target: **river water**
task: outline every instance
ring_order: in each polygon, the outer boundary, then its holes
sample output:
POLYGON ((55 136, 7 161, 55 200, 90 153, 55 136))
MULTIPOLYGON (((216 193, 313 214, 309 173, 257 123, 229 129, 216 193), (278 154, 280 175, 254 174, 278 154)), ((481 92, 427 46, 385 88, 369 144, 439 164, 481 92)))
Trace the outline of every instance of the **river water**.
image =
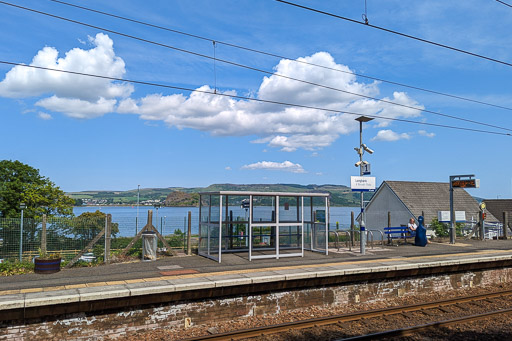
MULTIPOLYGON (((147 221, 147 214, 148 210, 153 210, 153 225, 165 235, 173 233, 178 229, 182 231, 186 230, 188 212, 191 211, 192 233, 198 233, 199 211, 199 207, 162 207, 158 209, 150 206, 139 206, 138 211, 136 206, 82 206, 80 207, 74 207, 74 214, 77 216, 85 212, 95 212, 97 209, 104 213, 112 215, 112 221, 119 224, 119 232, 118 236, 133 236, 144 227, 147 221)), ((361 209, 357 207, 330 207, 330 229, 335 229, 338 221, 340 229, 348 229, 350 226, 350 216, 352 211, 357 215, 361 209)), ((234 213, 243 216, 246 212, 235 212, 240 211, 240 207, 233 207, 234 213)), ((268 210, 270 213, 270 206, 268 210)))

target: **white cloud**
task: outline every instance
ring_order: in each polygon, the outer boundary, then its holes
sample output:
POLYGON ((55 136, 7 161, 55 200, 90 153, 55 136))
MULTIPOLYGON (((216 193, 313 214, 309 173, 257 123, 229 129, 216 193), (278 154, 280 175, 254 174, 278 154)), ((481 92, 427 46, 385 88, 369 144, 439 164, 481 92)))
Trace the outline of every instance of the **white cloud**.
POLYGON ((65 113, 68 116, 81 119, 97 117, 113 111, 117 100, 112 99, 108 100, 103 98, 98 99, 96 102, 83 100, 74 98, 73 99, 65 98, 60 98, 56 96, 52 96, 52 97, 41 100, 36 103, 36 105, 41 106, 48 110, 65 113))
POLYGON ((54 118, 50 115, 50 114, 42 112, 38 112, 37 116, 41 119, 44 120, 50 120, 54 118))
MULTIPOLYGON (((363 98, 350 94, 299 82, 273 75, 264 77, 257 91, 248 89, 256 99, 286 102, 333 110, 333 112, 315 109, 292 107, 233 98, 205 93, 214 91, 205 84, 189 94, 176 93, 170 94, 153 93, 141 98, 132 97, 133 85, 101 79, 40 70, 16 66, 9 71, 0 85, 0 96, 18 98, 38 97, 35 104, 49 111, 62 113, 70 117, 83 119, 98 117, 111 112, 122 114, 135 114, 145 121, 162 122, 171 127, 196 129, 217 136, 257 136, 253 143, 263 143, 271 147, 290 152, 300 149, 314 151, 330 145, 341 135, 357 131, 358 125, 354 115, 339 113, 343 111, 355 112, 359 114, 403 118, 416 117, 422 114, 418 111, 363 98)), ((45 47, 33 58, 31 65, 89 73, 121 78, 126 73, 124 61, 114 53, 113 42, 107 35, 101 33, 89 38, 90 49, 74 48, 61 57, 55 48, 45 47)), ((276 73, 346 91, 374 97, 379 97, 378 82, 367 83, 359 82, 356 76, 349 73, 340 73, 282 59, 275 67, 276 73)), ((319 52, 300 60, 350 72, 349 67, 335 62, 333 57, 327 52, 319 52)), ((388 100, 408 105, 422 107, 404 92, 395 92, 388 100)), ((391 121, 375 119, 378 127, 388 127, 391 121)), ((228 90, 219 93, 229 95, 236 95, 236 91, 228 90)))
MULTIPOLYGON (((128 97, 133 91, 133 85, 110 81, 104 79, 74 75, 65 73, 15 66, 6 75, 4 79, 0 84, 0 96, 15 98, 37 97, 51 93, 51 97, 40 100, 37 104, 53 111, 80 118, 88 118, 100 116, 108 112, 112 112, 117 101, 116 98, 128 97), (76 103, 83 105, 82 109, 77 110, 76 103), (88 109, 92 109, 89 113, 88 109)), ((64 57, 59 57, 59 53, 54 47, 45 47, 37 53, 30 64, 31 65, 120 78, 125 74, 125 63, 121 58, 116 56, 113 47, 113 41, 105 34, 99 33, 94 37, 89 37, 89 43, 94 46, 88 50, 76 48, 66 52, 64 57)))
POLYGON ((424 130, 419 130, 418 133, 419 135, 424 136, 429 138, 433 138, 435 135, 435 133, 430 133, 424 130))
MULTIPOLYGON (((322 110, 275 105, 206 94, 202 92, 213 92, 211 88, 205 85, 192 92, 188 97, 182 94, 165 95, 161 94, 152 94, 140 99, 127 99, 121 102, 118 108, 119 113, 136 114, 147 120, 164 120, 167 125, 179 128, 190 128, 209 132, 213 135, 222 136, 259 136, 252 143, 260 143, 289 152, 294 151, 300 148, 313 151, 330 145, 342 134, 348 134, 358 129, 358 124, 354 119, 354 115, 327 112, 322 110)), ((363 114, 389 116, 394 118, 420 116, 420 111, 395 106, 374 100, 363 99, 359 97, 309 85, 273 75, 265 78, 254 97, 260 99, 282 101, 343 111, 353 111, 363 114)), ((371 96, 378 96, 379 91, 377 83, 358 83, 356 77, 350 74, 334 72, 282 59, 276 67, 277 73, 346 90, 371 96)), ((331 55, 325 52, 321 52, 301 59, 309 62, 349 71, 347 66, 335 63, 331 55)), ((395 92, 392 97, 387 99, 409 105, 420 106, 405 93, 395 92)), ((382 120, 375 120, 381 126, 387 126, 391 122, 382 120)), ((235 91, 228 91, 223 93, 235 95, 235 91)))
POLYGON ((395 132, 391 130, 380 130, 377 134, 377 135, 370 140, 375 141, 385 141, 390 142, 399 140, 403 139, 407 139, 407 140, 411 138, 409 134, 405 133, 401 133, 401 134, 395 132))
POLYGON ((258 169, 267 170, 276 170, 289 172, 296 173, 304 173, 306 172, 300 164, 295 164, 289 161, 285 161, 280 163, 276 162, 266 161, 261 161, 259 162, 243 166, 242 169, 254 170, 258 169))
POLYGON ((226 170, 230 171, 231 170, 233 169, 229 166, 226 166, 225 169, 226 170))

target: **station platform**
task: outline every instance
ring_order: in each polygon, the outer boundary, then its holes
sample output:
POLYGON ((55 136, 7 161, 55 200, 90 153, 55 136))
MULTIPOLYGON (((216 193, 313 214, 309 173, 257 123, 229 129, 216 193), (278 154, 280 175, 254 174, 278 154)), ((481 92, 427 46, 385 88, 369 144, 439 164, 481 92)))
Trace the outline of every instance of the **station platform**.
POLYGON ((8 312, 18 311, 19 318, 23 318, 29 309, 101 301, 112 304, 113 300, 132 300, 131 304, 141 304, 162 300, 161 296, 168 293, 167 301, 184 298, 179 293, 189 293, 189 297, 196 297, 193 292, 202 290, 204 295, 215 295, 215 293, 204 293, 205 290, 217 289, 217 293, 236 293, 225 289, 238 288, 238 292, 248 293, 252 290, 274 290, 315 283, 319 285, 345 281, 367 280, 371 278, 389 278, 400 273, 404 276, 422 273, 440 273, 446 269, 453 271, 512 266, 512 240, 489 240, 485 241, 461 240, 455 244, 432 243, 423 248, 409 244, 390 246, 376 245, 372 248, 368 247, 365 255, 361 255, 358 248, 348 249, 330 249, 328 255, 314 252, 306 252, 304 257, 254 260, 250 262, 246 253, 223 254, 222 264, 200 256, 167 257, 151 262, 134 262, 63 270, 58 273, 48 275, 32 274, 4 277, 0 279, 0 317, 5 320, 8 312))

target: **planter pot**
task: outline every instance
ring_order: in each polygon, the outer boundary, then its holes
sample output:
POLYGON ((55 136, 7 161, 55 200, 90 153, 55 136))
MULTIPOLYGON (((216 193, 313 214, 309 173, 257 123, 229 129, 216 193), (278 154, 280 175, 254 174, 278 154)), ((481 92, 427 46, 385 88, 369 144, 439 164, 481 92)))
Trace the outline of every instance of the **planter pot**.
POLYGON ((61 259, 62 258, 54 259, 43 259, 35 258, 34 260, 35 268, 34 266, 34 271, 35 273, 44 274, 50 274, 55 273, 60 271, 61 259))

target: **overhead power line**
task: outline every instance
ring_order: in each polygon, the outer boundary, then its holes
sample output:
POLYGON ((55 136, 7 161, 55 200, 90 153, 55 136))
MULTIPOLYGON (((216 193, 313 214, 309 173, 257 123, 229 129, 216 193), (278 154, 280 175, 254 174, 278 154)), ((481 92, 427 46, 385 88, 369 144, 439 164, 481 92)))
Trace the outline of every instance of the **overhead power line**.
POLYGON ((363 98, 374 100, 380 102, 418 111, 428 113, 439 116, 494 128, 508 131, 512 131, 512 129, 507 128, 479 121, 467 119, 426 109, 382 99, 353 92, 329 86, 292 77, 257 68, 227 60, 221 59, 184 49, 135 36, 90 24, 41 11, 17 5, 0 0, 0 4, 3 4, 65 21, 92 28, 140 41, 162 47, 204 58, 220 62, 254 71, 303 83, 310 85, 344 93, 363 98))
POLYGON ((337 110, 308 105, 297 104, 280 101, 260 99, 224 93, 201 90, 183 87, 162 84, 153 82, 141 81, 115 77, 58 69, 12 62, 0 60, 0 64, 25 67, 42 70, 51 71, 96 78, 130 83, 157 87, 191 92, 195 92, 207 94, 214 96, 218 96, 263 103, 292 107, 318 110, 336 114, 340 113, 359 116, 363 115, 371 118, 429 126, 459 130, 505 136, 512 136, 512 134, 485 130, 440 124, 414 121, 412 120, 395 118, 341 110, 337 110))
POLYGON ((329 12, 316 9, 298 4, 291 2, 283 0, 274 0, 276 1, 285 4, 293 6, 310 11, 329 16, 347 21, 376 29, 397 35, 429 44, 433 45, 458 52, 468 55, 483 59, 508 66, 512 66, 512 63, 504 61, 483 55, 465 50, 447 45, 429 40, 393 30, 385 28, 380 26, 374 25, 338 15, 329 12))
POLYGON ((512 5, 503 1, 497 0, 496 1, 504 5, 512 8, 512 5))
POLYGON ((344 70, 314 63, 303 60, 298 60, 293 58, 265 51, 255 49, 244 46, 226 42, 211 38, 194 34, 138 20, 98 10, 83 6, 78 5, 63 1, 55 0, 49 0, 49 1, 91 12, 111 17, 170 32, 190 37, 247 51, 264 55, 281 59, 286 59, 296 63, 317 67, 337 72, 348 74, 389 84, 434 94, 447 97, 470 102, 493 107, 502 109, 512 111, 512 108, 496 104, 455 95, 433 90, 398 82, 388 80, 372 76, 344 70))

